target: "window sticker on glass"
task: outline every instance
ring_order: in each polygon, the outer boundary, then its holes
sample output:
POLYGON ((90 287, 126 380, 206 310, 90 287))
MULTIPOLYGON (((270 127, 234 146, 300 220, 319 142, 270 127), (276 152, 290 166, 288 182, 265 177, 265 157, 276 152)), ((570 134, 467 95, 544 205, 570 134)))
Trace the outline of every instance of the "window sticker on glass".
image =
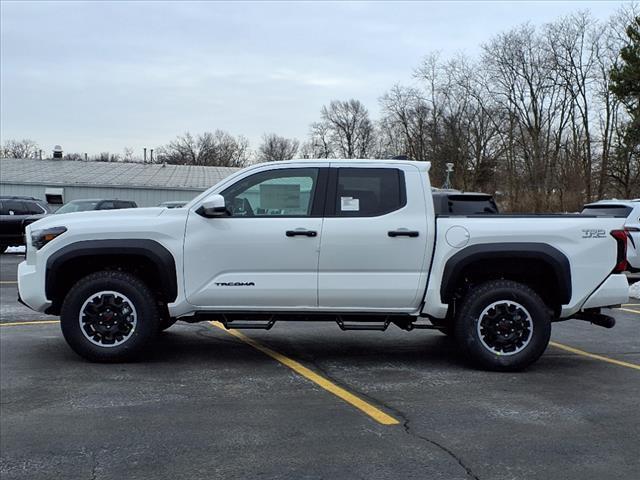
POLYGON ((342 198, 341 196, 341 211, 359 211, 359 199, 351 197, 347 197, 343 196, 342 198))

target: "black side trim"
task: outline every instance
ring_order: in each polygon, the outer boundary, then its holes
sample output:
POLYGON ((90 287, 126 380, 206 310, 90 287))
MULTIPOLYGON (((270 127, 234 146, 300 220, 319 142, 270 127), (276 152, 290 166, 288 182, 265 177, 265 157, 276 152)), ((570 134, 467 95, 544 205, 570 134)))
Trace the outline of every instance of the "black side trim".
POLYGON ((459 278, 466 267, 479 260, 505 260, 516 261, 524 259, 532 259, 542 261, 552 269, 558 282, 558 297, 562 304, 569 304, 572 294, 570 262, 564 254, 550 245, 541 243, 526 243, 500 243, 475 245, 465 248, 447 261, 443 275, 440 292, 443 303, 449 303, 452 299, 459 278))
POLYGON ((79 257, 91 257, 111 255, 136 255, 145 257, 155 264, 158 268, 159 281, 164 292, 166 302, 173 302, 177 297, 177 280, 175 262, 174 258, 168 250, 156 241, 144 239, 114 239, 112 240, 93 240, 76 242, 66 246, 51 255, 47 261, 45 290, 47 298, 51 299, 55 298, 56 290, 56 278, 66 262, 79 257))

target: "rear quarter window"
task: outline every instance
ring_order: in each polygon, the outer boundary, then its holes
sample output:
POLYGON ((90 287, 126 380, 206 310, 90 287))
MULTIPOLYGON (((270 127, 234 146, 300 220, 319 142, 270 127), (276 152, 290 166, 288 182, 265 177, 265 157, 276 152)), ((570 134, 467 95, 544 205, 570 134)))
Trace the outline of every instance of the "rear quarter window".
POLYGON ((47 213, 47 209, 36 202, 25 202, 25 205, 27 209, 29 214, 42 214, 47 213))

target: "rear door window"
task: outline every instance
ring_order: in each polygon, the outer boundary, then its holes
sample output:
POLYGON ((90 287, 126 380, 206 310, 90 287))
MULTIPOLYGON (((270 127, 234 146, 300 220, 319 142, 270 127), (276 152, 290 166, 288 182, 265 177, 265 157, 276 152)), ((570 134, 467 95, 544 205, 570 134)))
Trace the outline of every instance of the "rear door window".
POLYGON ((346 168, 337 168, 337 175, 335 189, 335 194, 332 207, 328 213, 328 216, 355 217, 380 216, 402 208, 406 203, 405 181, 403 172, 395 168, 346 168))

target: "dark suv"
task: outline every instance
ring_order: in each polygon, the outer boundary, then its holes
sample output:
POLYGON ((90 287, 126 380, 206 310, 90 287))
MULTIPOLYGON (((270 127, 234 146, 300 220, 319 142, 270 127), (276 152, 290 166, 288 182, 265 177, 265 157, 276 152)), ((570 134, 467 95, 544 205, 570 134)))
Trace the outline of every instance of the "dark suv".
POLYGON ((48 206, 45 201, 31 197, 9 196, 0 196, 0 253, 4 253, 9 246, 17 246, 24 245, 24 237, 25 227, 30 224, 50 213, 48 206))

